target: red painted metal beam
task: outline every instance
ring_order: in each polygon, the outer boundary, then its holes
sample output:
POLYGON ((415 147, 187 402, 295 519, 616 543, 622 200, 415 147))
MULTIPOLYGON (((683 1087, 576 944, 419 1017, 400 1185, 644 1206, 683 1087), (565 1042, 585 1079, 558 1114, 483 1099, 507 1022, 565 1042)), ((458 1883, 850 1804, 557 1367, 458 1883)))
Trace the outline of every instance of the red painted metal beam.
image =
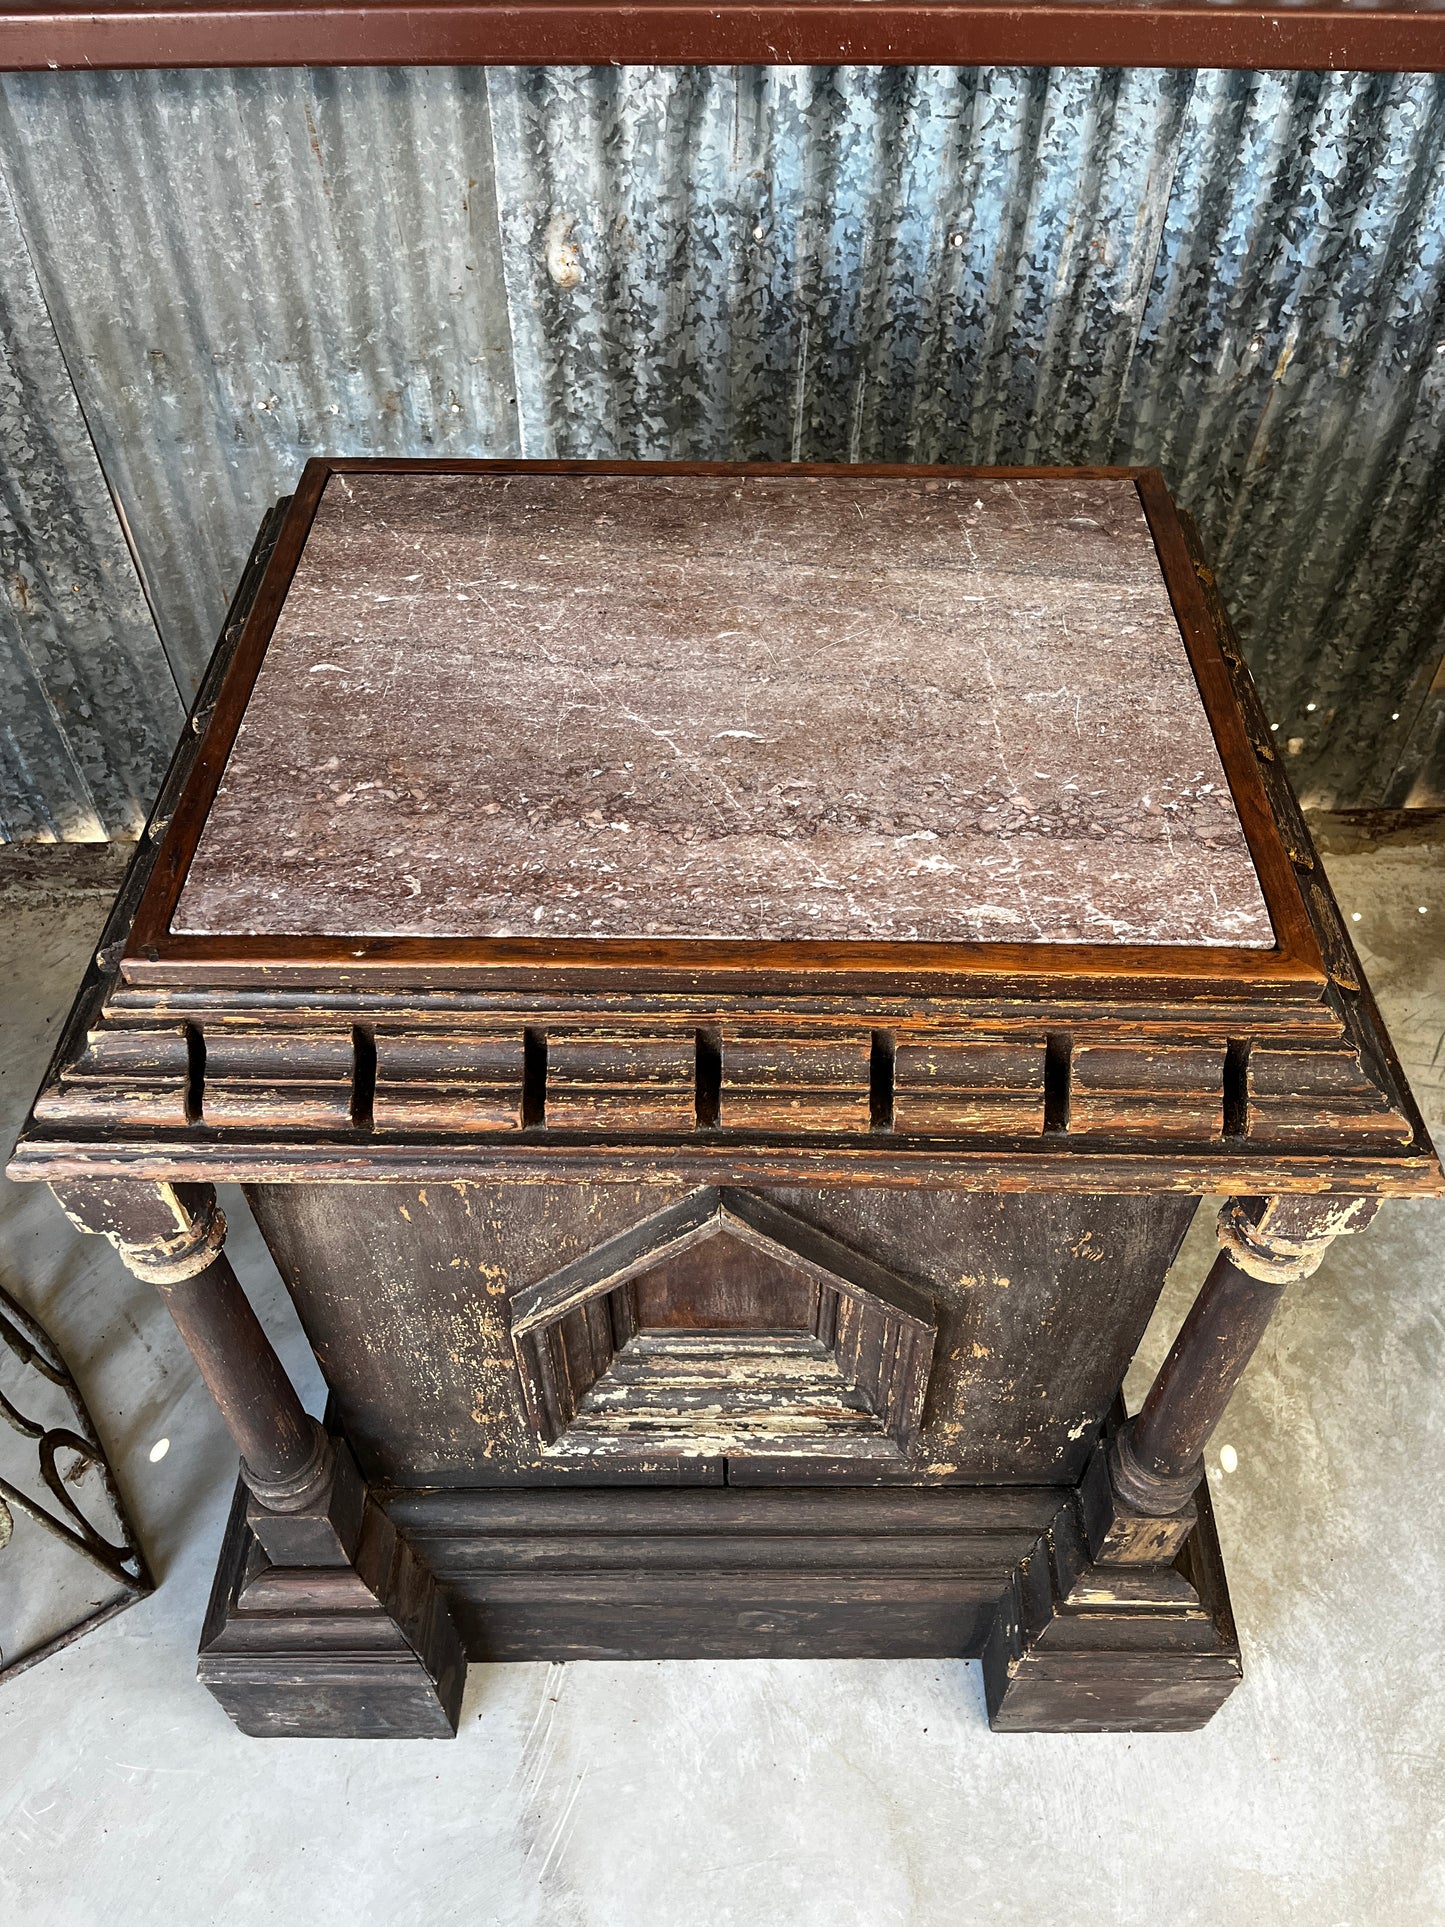
POLYGON ((776 0, 742 4, 719 0, 635 0, 614 6, 569 0, 296 0, 191 0, 191 5, 114 0, 108 5, 0 2, 0 70, 350 65, 847 64, 1044 65, 1406 71, 1445 71, 1445 0, 1385 4, 1264 4, 1254 0, 958 0, 776 0))

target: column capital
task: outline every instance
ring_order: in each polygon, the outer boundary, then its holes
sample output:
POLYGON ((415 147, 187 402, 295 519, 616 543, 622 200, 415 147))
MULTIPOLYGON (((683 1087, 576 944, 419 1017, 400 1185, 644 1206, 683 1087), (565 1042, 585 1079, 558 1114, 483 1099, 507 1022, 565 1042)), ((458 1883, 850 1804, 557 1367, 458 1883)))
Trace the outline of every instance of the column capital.
POLYGON ((1375 1215, 1380 1201, 1369 1197, 1280 1196, 1230 1198, 1220 1210, 1217 1226, 1219 1244, 1237 1270, 1262 1283, 1281 1285, 1300 1281, 1315 1273, 1336 1236, 1363 1229, 1375 1215))
POLYGON ((179 1283, 207 1269, 221 1254, 227 1230, 225 1215, 218 1207, 214 1187, 208 1184, 144 1181, 76 1180, 50 1184, 51 1189, 71 1223, 84 1232, 103 1236, 115 1247, 130 1270, 147 1281, 160 1285, 179 1283))
POLYGON ((222 1252, 227 1232, 226 1218, 213 1197, 185 1229, 178 1230, 173 1238, 144 1244, 127 1243, 117 1238, 112 1239, 128 1269, 141 1279, 157 1285, 179 1283, 207 1269, 222 1252))

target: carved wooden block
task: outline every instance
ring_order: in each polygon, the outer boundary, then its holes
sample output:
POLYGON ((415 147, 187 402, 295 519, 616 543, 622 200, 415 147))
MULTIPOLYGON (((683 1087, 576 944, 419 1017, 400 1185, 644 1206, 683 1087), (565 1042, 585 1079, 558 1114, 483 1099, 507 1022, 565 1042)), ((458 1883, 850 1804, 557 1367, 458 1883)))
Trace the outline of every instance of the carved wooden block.
POLYGON ((520 1028, 509 1034, 458 1038, 432 1031, 409 1032, 378 1028, 375 1035, 370 1120, 377 1133, 513 1131, 522 1128, 525 1040, 520 1028))
POLYGON ((1243 1677, 1241 1658, 1206 1483, 1199 1486, 1187 1534, 1158 1562, 1111 1563, 1108 1549, 1091 1553, 1084 1522, 1103 1482, 1101 1461, 1096 1459, 1076 1501, 1060 1510, 1017 1568, 983 1651, 983 1673, 991 1727, 1000 1732, 1193 1731, 1207 1723, 1243 1677))
POLYGON ((867 1131, 872 1120, 872 1040, 870 1036, 812 1041, 785 1039, 768 1040, 724 1034, 721 1047, 721 1078, 718 1123, 727 1130, 796 1132, 853 1133, 867 1131))
POLYGON ((691 1032, 670 1039, 623 1034, 614 1035, 548 1035, 546 1047, 546 1088, 544 1121, 550 1129, 650 1132, 692 1131, 696 1124, 696 1043, 691 1032))
POLYGON ((900 1042, 894 1053, 891 1122, 897 1132, 944 1135, 1037 1136, 1044 1130, 1046 1039, 1041 1036, 1016 1042, 953 1041, 949 1040, 900 1042))
POLYGON ((355 1041, 350 1026, 330 1032, 211 1031, 204 1035, 204 1063, 200 1121, 209 1128, 257 1128, 282 1122, 288 1127, 323 1132, 347 1128, 352 1120, 355 1041))
POLYGON ((60 1080, 44 1089, 36 1099, 36 1121, 53 1126, 184 1129, 195 1120, 191 1104, 192 1038, 184 1026, 168 1025, 164 1027, 97 1029, 87 1032, 83 1046, 60 1080))
POLYGON ((1075 1135, 1116 1138, 1175 1139, 1195 1142, 1216 1140, 1223 1134, 1225 1045, 1177 1046, 1160 1044, 1077 1044, 1072 1051, 1068 1130, 1075 1135))
POLYGON ((465 1654, 435 1580, 384 1512, 369 1505, 354 1564, 286 1567, 269 1562, 249 1526, 243 1487, 233 1507, 201 1640, 197 1674, 244 1734, 274 1738, 452 1738, 456 1732, 466 1672, 465 1654))
POLYGON ((1248 1054, 1249 1132, 1260 1143, 1302 1143, 1330 1141, 1408 1142, 1410 1123, 1384 1096, 1383 1064, 1368 1068, 1360 1051, 1300 1051, 1257 1045, 1248 1054))

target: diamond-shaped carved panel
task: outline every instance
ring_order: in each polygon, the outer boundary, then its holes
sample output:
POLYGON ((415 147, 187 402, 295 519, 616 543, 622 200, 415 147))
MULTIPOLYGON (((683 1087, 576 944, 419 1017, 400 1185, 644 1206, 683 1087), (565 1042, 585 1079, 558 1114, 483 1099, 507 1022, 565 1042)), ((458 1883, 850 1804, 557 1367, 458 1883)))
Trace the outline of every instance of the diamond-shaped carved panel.
POLYGON ((529 1415, 542 1447, 552 1456, 817 1454, 898 1460, 915 1437, 921 1418, 935 1334, 932 1304, 909 1284, 760 1198, 712 1188, 666 1210, 520 1294, 513 1304, 513 1342, 529 1415))

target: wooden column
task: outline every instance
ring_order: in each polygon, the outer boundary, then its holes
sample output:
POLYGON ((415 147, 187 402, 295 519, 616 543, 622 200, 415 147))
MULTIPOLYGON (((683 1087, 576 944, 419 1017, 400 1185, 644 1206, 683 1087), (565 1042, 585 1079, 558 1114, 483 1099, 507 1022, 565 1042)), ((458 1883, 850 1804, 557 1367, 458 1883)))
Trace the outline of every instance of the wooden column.
POLYGON ((227 1538, 233 1555, 225 1624, 203 1640, 200 1674, 243 1731, 261 1735, 445 1737, 455 1733, 466 1666, 460 1640, 433 1578, 367 1491, 350 1450, 306 1413, 223 1251, 226 1223, 210 1185, 95 1181, 51 1184, 62 1207, 78 1228, 108 1237, 132 1272, 157 1286, 241 1454, 241 1476, 249 1499, 227 1538), (255 1543, 270 1563, 256 1570, 248 1553, 255 1543))
POLYGON ((1095 1552, 1100 1561, 1130 1564, 1162 1563, 1172 1558, 1195 1524, 1194 1494, 1204 1474, 1203 1453, 1287 1286, 1314 1273, 1336 1235, 1364 1228, 1378 1208, 1378 1199, 1301 1197, 1231 1199, 1220 1212, 1217 1231, 1222 1248, 1137 1416, 1117 1431, 1108 1450, 1112 1511, 1095 1552))
POLYGON ((302 1511, 322 1493, 332 1472, 333 1450, 319 1421, 306 1413, 222 1249, 227 1224, 209 1187, 196 1187, 204 1192, 183 1243, 161 1257, 154 1246, 121 1245, 121 1255, 134 1274, 156 1285, 240 1451, 242 1476, 250 1492, 268 1509, 288 1513, 302 1511))
POLYGON ((302 1513, 322 1498, 335 1473, 335 1453, 322 1427, 303 1407, 223 1251, 227 1225, 210 1185, 52 1186, 71 1222, 109 1238, 132 1273, 157 1286, 241 1455, 242 1478, 262 1508, 285 1514, 302 1513))

